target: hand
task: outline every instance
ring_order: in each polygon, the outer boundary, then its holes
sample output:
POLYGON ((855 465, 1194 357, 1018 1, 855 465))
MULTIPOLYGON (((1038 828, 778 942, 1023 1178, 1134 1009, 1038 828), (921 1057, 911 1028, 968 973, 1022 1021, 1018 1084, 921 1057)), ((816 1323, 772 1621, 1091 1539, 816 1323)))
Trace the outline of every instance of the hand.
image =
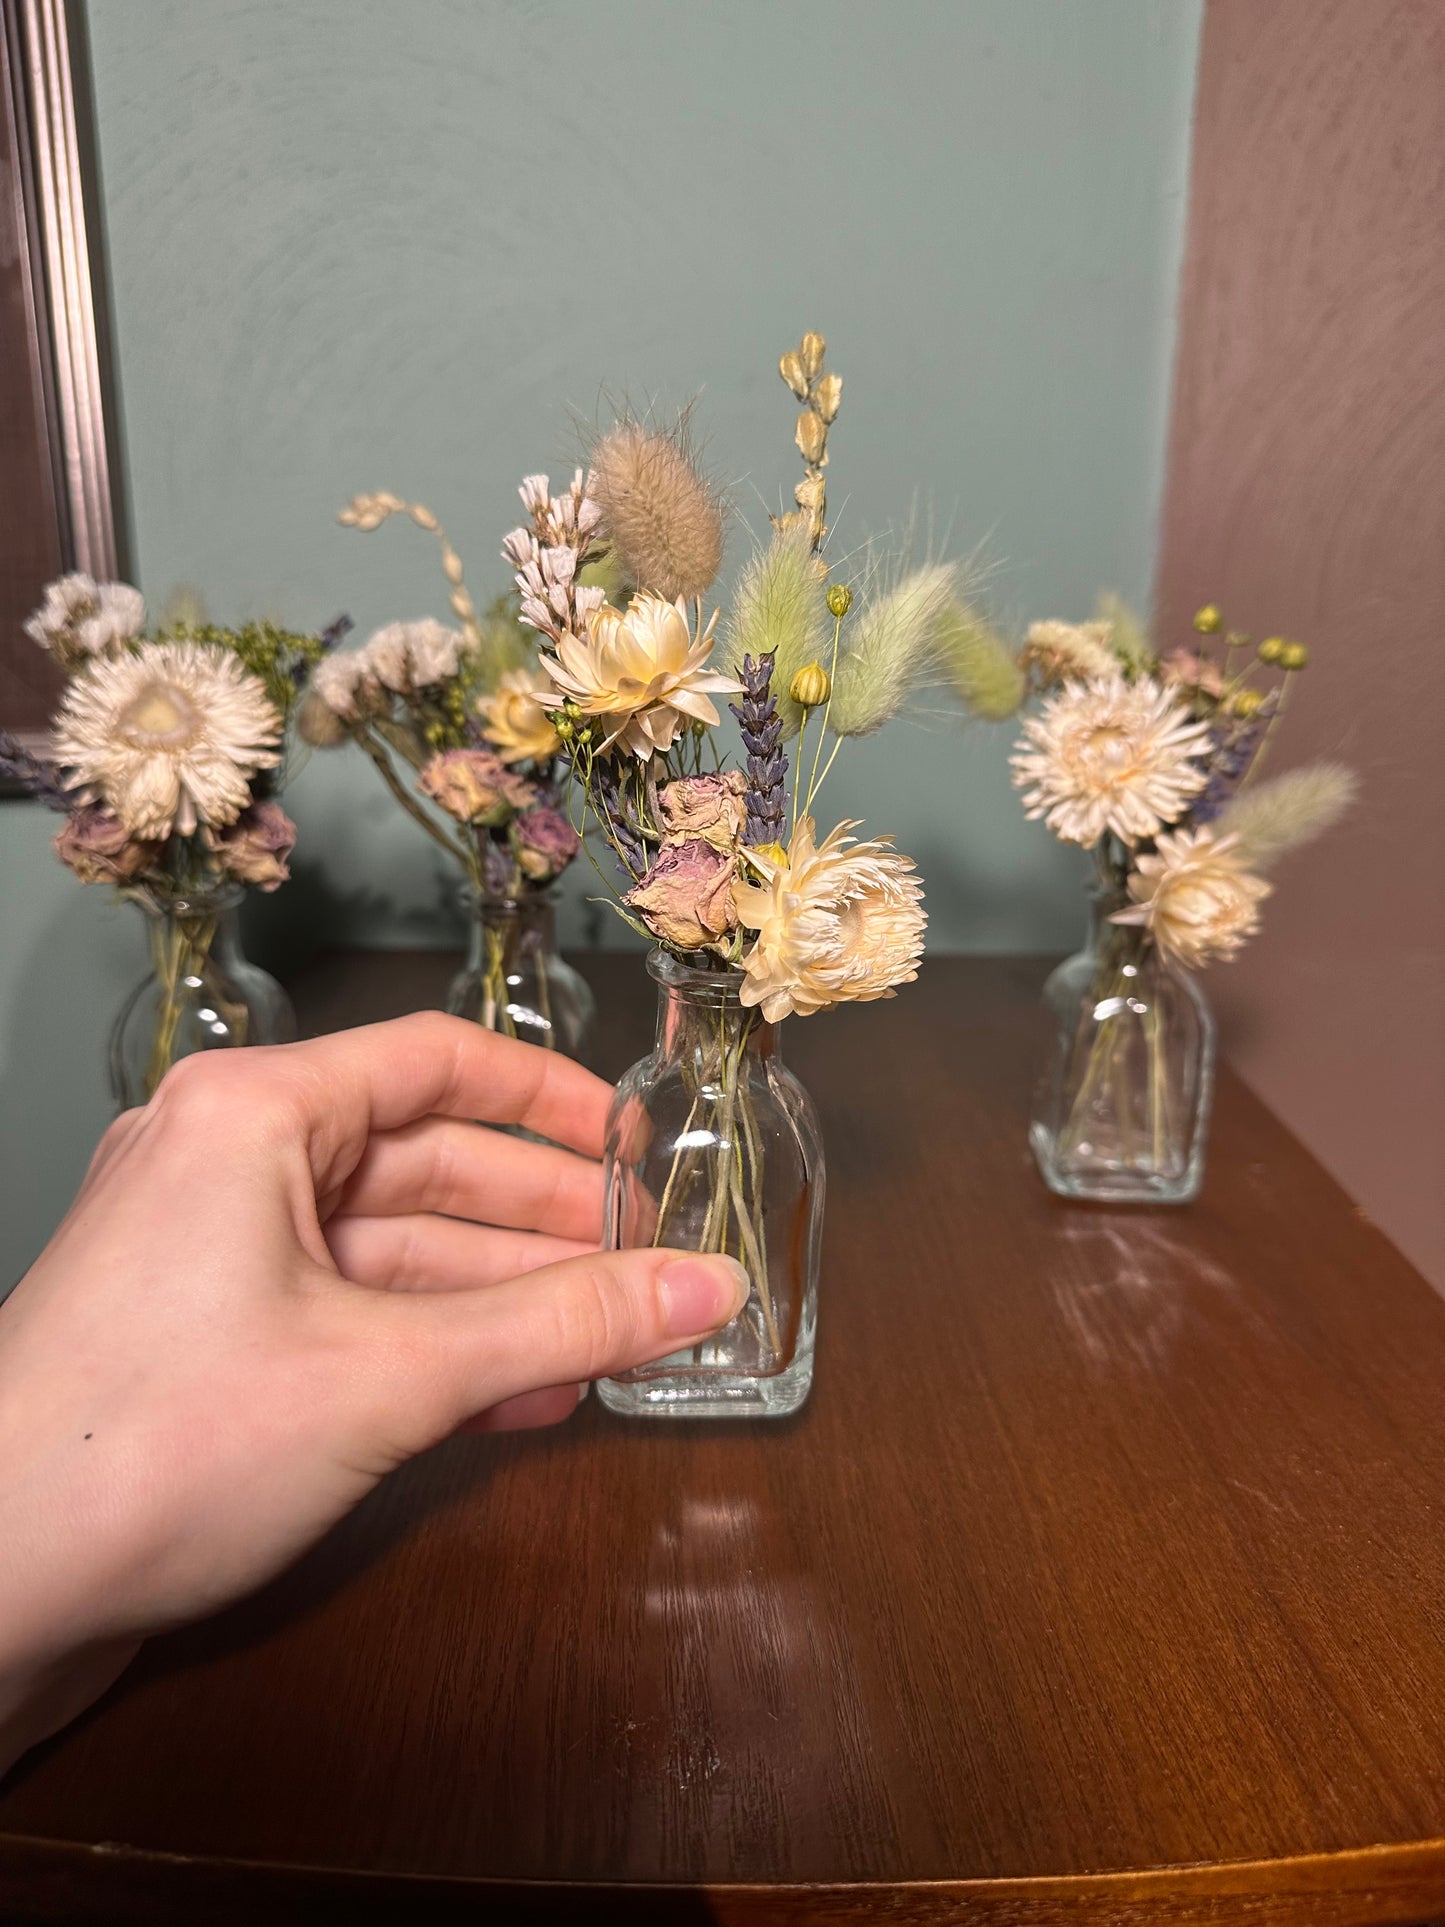
POLYGON ((431 1013, 295 1046, 196 1055, 171 1070, 151 1103, 110 1127, 62 1228, 0 1312, 0 1767, 104 1690, 144 1636, 211 1611, 281 1571, 396 1465, 470 1422, 494 1428, 549 1423, 571 1413, 584 1381, 689 1346, 736 1315, 747 1281, 731 1260, 647 1249, 601 1254, 601 1144, 610 1090, 570 1060, 431 1013), (472 1119, 522 1124, 554 1143, 539 1144, 483 1128, 472 1119))

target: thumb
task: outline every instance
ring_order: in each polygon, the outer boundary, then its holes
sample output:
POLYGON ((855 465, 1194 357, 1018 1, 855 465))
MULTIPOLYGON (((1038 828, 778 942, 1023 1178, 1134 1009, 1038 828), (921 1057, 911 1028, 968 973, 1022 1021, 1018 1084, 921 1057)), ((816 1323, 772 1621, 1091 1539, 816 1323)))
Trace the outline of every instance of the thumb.
POLYGON ((422 1327, 427 1381, 449 1408, 437 1416, 443 1432, 504 1400, 535 1390, 609 1375, 689 1347, 734 1319, 746 1301, 750 1285, 744 1268, 732 1258, 665 1249, 638 1248, 588 1254, 540 1268, 512 1280, 461 1293, 413 1294, 393 1302, 412 1328, 422 1327))

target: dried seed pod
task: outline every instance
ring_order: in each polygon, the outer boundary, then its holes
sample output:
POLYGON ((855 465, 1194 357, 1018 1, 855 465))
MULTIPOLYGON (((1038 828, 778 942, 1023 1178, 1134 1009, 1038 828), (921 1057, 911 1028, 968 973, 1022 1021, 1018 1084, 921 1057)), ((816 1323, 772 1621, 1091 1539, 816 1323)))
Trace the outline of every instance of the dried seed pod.
POLYGON ((803 369, 810 383, 816 381, 823 369, 826 346, 825 338, 820 333, 810 332, 803 336, 799 351, 803 369))
POLYGON ((443 544, 442 565, 445 574, 454 587, 461 585, 463 578, 463 565, 460 557, 449 544, 443 544))
POLYGON ((780 358, 779 373, 798 399, 806 401, 808 393, 808 382, 801 359, 797 351, 789 351, 780 358))
POLYGON ((838 412, 842 390, 842 379, 837 373, 828 373, 818 382, 813 397, 813 404, 825 424, 832 424, 838 412))
POLYGON ((821 419, 810 406, 799 414, 795 437, 797 446, 806 462, 814 466, 821 466, 826 458, 827 431, 821 419))
POLYGON ((456 615, 464 620, 475 619, 476 610, 469 593, 464 587, 458 587, 451 595, 450 604, 456 615))
POLYGON ((822 508, 825 497, 825 487, 822 477, 818 475, 808 475, 797 484, 794 491, 795 501, 800 509, 814 514, 822 508))
POLYGON ((430 509, 420 504, 412 504, 409 509, 410 516, 418 526, 430 532, 435 532, 439 526, 437 517, 430 509))
POLYGON ((801 708, 811 710, 819 707, 827 702, 831 693, 831 679, 821 663, 815 660, 801 667, 791 678, 788 692, 791 700, 801 708))

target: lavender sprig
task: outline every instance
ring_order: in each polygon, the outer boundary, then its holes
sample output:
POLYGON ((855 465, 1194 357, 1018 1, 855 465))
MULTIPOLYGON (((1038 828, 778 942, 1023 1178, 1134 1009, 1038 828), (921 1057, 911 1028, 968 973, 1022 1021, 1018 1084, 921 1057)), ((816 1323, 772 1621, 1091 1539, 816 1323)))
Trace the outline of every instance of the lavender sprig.
POLYGON ((745 655, 739 674, 744 686, 742 702, 728 705, 739 724, 747 758, 747 842, 754 847, 782 840, 787 760, 781 746, 782 726, 771 684, 776 652, 768 651, 757 659, 745 655))
POLYGON ((65 786, 55 765, 38 759, 8 732, 0 730, 0 781, 17 783, 36 799, 52 809, 67 813, 75 809, 77 799, 65 786))
POLYGON ((645 846, 631 809, 623 796, 616 761, 606 760, 597 763, 594 768, 598 798, 609 827, 619 864, 635 882, 647 872, 648 864, 645 846))
POLYGON ((1190 809, 1189 818, 1194 825, 1204 825, 1216 820, 1231 800, 1251 768, 1274 708, 1273 700, 1268 698, 1242 725, 1226 732, 1212 731, 1215 746, 1209 762, 1207 784, 1190 809))

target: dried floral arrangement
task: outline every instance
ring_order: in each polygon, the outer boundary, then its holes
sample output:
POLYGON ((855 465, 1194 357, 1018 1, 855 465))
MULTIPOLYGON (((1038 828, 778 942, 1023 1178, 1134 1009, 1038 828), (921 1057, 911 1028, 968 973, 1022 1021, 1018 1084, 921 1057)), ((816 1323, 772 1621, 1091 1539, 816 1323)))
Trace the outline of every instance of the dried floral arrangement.
POLYGON ((1144 986, 1153 959, 1188 972, 1234 957, 1259 927, 1260 907, 1273 888, 1266 874, 1280 858, 1328 830, 1351 805, 1358 785, 1351 770, 1325 761, 1261 779, 1294 683, 1310 659, 1305 644, 1275 636, 1259 642, 1226 626, 1216 606, 1203 607, 1194 618, 1195 642, 1160 656, 1128 609, 1109 598, 1094 622, 1037 622, 1028 631, 1020 662, 1041 707, 1026 719, 1011 761, 1027 814, 1092 853, 1105 936, 1062 1072, 1069 1097, 1057 1137, 1066 1161, 1110 1137, 1124 1163, 1132 1133, 1141 1167, 1168 1166, 1171 1148, 1197 1130, 1199 1148, 1175 1195, 1182 1199, 1197 1185, 1209 1079, 1182 1078, 1168 1060, 1165 1037, 1171 1006, 1165 985, 1144 986), (1131 1071, 1135 1038, 1142 1041, 1142 1070, 1131 1071))
MULTIPOLYGON (((342 524, 369 533, 399 514, 436 538, 457 628, 430 617, 387 624, 357 650, 335 654, 321 665, 298 723, 305 740, 325 749, 352 741, 368 756, 397 802, 454 861, 477 894, 505 901, 551 886, 577 853, 578 843, 559 795, 559 740, 551 717, 539 698, 552 687, 538 665, 534 633, 519 620, 515 597, 504 596, 479 615, 465 580, 462 560, 432 510, 384 491, 356 496, 340 515, 342 524)), ((560 526, 576 518, 583 504, 580 475, 569 492, 543 505, 560 526)))
POLYGON ((169 1025, 161 1019, 148 1086, 151 1091, 170 1061, 183 974, 208 969, 217 893, 227 885, 251 885, 271 892, 286 880, 297 831, 279 805, 287 719, 312 673, 347 626, 344 618, 322 635, 299 635, 263 621, 232 629, 180 620, 147 633, 145 603, 136 588, 75 573, 51 583, 25 630, 68 677, 57 712, 50 759, 37 758, 12 738, 0 735, 0 774, 66 816, 53 844, 62 862, 84 883, 108 883, 157 915, 192 905, 196 914, 172 920, 171 953, 158 964, 169 1025))
POLYGON ((1262 874, 1284 855, 1328 830, 1350 806, 1357 788, 1353 772, 1334 763, 1319 763, 1260 781, 1294 679, 1309 662, 1305 644, 1270 636, 1255 647, 1247 634, 1228 630, 1212 604, 1194 617, 1199 643, 1158 658, 1129 612, 1116 603, 1096 622, 1037 622, 1028 631, 1022 661, 1043 707, 1025 722, 1011 764, 1029 818, 1042 818, 1060 839, 1092 850, 1102 885, 1128 898, 1111 921, 1141 928, 1163 952, 1190 969, 1232 958, 1258 927, 1260 904, 1273 888, 1262 874))

